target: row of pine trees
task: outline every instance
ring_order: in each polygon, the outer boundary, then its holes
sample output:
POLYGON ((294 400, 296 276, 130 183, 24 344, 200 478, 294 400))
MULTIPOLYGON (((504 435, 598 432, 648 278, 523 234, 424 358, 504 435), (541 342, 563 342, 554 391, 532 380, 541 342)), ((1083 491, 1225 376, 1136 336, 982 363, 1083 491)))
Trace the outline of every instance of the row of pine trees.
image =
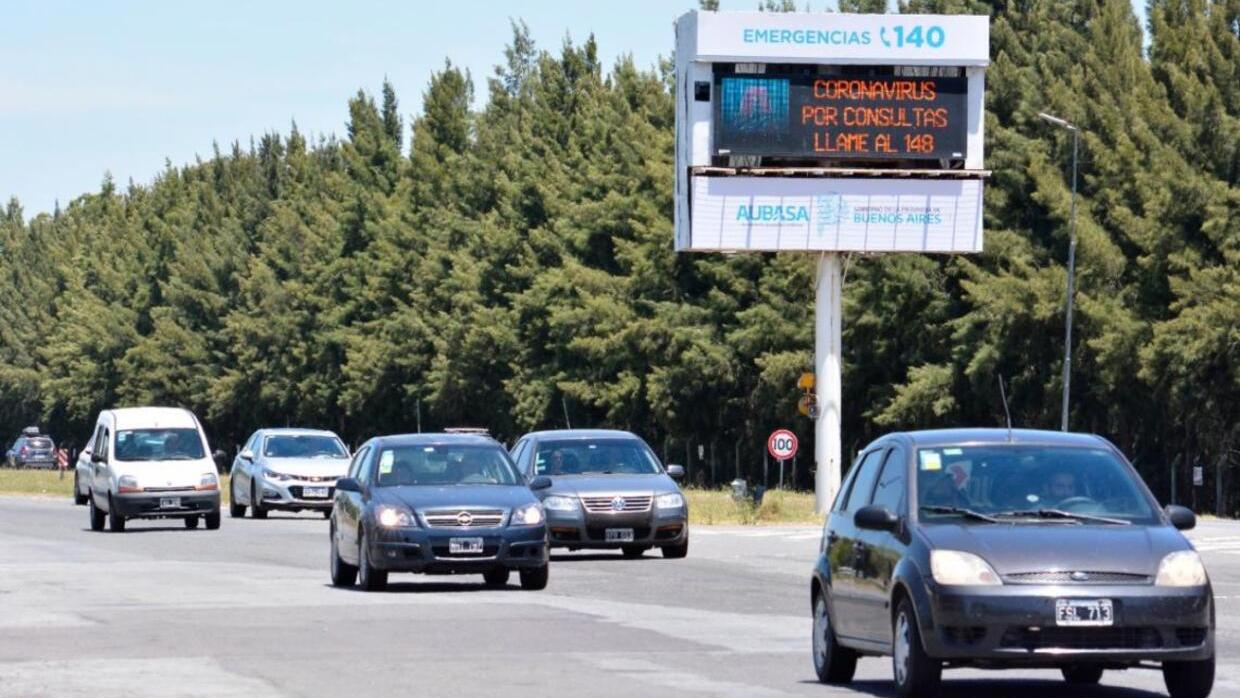
MULTIPOLYGON (((506 440, 539 427, 610 426, 634 430, 675 463, 688 460, 693 479, 760 477, 765 434, 774 426, 792 426, 812 455, 812 424, 795 413, 797 376, 812 365, 813 260, 801 255, 678 255, 672 251, 673 110, 671 62, 643 69, 628 59, 601 66, 594 38, 544 51, 518 22, 502 63, 482 85, 448 61, 426 86, 419 115, 406 119, 390 86, 349 100, 347 134, 310 140, 295 127, 163 171, 147 186, 112 182, 51 212, 31 216, 13 199, 0 214, 0 435, 37 422, 61 440, 81 445, 99 408, 135 404, 181 404, 201 415, 215 444, 231 448, 260 425, 316 425, 337 430, 352 443, 378 433, 480 424, 506 440)), ((1150 0, 1148 44, 1127 0, 908 0, 900 11, 991 14, 993 63, 987 75, 985 253, 974 256, 851 256, 845 283, 844 437, 849 453, 885 430, 1003 423, 998 377, 1008 382, 1013 420, 1021 427, 1058 427, 1070 188, 1070 139, 1035 117, 1039 110, 1059 114, 1083 127, 1072 427, 1106 435, 1132 456, 1155 490, 1167 496, 1174 466, 1184 501, 1190 464, 1207 466, 1207 488, 1220 464, 1240 462, 1240 0, 1150 0)), ((841 10, 872 10, 887 3, 841 0, 841 10)))

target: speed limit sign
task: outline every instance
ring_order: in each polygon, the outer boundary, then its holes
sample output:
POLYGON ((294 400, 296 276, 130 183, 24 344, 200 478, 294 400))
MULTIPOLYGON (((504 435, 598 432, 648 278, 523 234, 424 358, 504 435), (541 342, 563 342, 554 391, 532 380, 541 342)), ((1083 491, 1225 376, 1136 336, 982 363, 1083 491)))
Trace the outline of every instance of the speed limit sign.
POLYGON ((778 429, 771 433, 768 439, 768 450, 771 456, 777 460, 787 460, 793 458, 797 452, 798 446, 798 440, 794 433, 786 429, 778 429))

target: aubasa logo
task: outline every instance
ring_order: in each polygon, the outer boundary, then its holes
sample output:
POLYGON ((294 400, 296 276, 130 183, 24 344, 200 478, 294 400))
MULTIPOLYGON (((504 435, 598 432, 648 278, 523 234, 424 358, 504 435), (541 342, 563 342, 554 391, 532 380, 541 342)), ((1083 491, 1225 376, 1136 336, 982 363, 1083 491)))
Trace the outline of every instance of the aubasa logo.
POLYGON ((776 223, 809 222, 809 211, 807 206, 801 205, 751 205, 738 206, 735 220, 756 223, 776 223))

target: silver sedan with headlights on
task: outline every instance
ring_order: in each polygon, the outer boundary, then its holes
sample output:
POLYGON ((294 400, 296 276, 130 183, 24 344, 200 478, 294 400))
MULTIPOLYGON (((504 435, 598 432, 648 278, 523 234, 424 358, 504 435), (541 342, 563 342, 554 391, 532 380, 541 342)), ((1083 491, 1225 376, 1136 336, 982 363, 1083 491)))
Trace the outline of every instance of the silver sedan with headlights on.
POLYGON ((325 518, 330 517, 336 481, 345 476, 350 462, 348 450, 338 436, 330 431, 287 428, 259 429, 249 439, 234 461, 231 470, 230 497, 230 516, 237 518, 243 517, 248 506, 254 519, 264 519, 270 510, 298 511, 305 510, 320 511, 325 518))
POLYGON ((689 552, 688 504, 673 478, 683 477, 683 468, 677 464, 664 467, 645 441, 630 432, 607 430, 556 430, 528 433, 514 445, 511 454, 527 479, 546 475, 552 482, 551 487, 537 492, 546 510, 550 544, 554 547, 620 549, 626 557, 640 557, 648 548, 659 547, 666 558, 683 558, 689 552))

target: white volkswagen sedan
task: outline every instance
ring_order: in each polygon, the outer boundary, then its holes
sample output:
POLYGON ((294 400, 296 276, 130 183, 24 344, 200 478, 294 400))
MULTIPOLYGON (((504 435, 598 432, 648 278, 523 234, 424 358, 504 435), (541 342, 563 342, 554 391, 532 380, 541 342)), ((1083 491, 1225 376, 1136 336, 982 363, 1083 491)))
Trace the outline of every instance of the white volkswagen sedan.
POLYGON ((325 518, 330 517, 336 481, 345 476, 350 461, 348 449, 337 435, 330 431, 294 428, 259 429, 248 440, 232 463, 230 491, 230 516, 239 518, 244 516, 248 507, 253 518, 264 519, 270 510, 298 511, 305 510, 320 511, 325 518))

